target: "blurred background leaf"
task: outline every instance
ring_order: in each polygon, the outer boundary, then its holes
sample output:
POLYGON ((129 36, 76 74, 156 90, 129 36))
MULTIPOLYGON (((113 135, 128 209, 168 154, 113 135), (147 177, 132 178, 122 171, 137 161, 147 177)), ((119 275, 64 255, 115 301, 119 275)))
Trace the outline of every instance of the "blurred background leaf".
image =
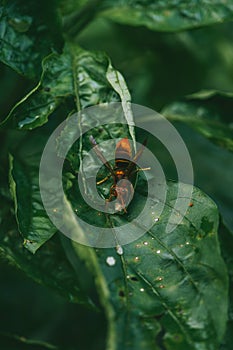
POLYGON ((170 120, 179 121, 187 124, 191 127, 199 132, 214 143, 228 150, 233 151, 233 132, 232 115, 231 115, 233 107, 233 94, 227 93, 223 93, 216 91, 201 91, 189 96, 184 101, 174 102, 162 109, 162 114, 170 120))
POLYGON ((167 31, 176 31, 203 26, 229 20, 233 18, 233 10, 231 0, 223 1, 211 0, 202 0, 198 1, 192 0, 160 0, 155 2, 151 0, 105 0, 102 8, 106 8, 102 14, 108 18, 117 22, 137 26, 147 26, 150 30, 167 31))

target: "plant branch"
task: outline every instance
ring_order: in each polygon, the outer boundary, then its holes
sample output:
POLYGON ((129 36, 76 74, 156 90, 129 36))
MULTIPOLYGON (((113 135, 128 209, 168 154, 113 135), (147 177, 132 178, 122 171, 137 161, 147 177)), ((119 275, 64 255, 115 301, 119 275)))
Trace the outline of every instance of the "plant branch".
POLYGON ((78 35, 87 25, 88 23, 92 21, 96 14, 99 10, 99 6, 102 1, 103 0, 92 0, 89 2, 80 10, 69 15, 64 18, 63 31, 70 37, 74 37, 78 35))

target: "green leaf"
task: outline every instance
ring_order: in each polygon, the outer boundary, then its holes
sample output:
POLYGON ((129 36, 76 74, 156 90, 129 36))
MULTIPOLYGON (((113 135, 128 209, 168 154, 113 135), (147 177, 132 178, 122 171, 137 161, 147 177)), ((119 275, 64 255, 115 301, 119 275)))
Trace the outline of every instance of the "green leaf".
MULTIPOLYGON (((49 83, 50 89, 46 98, 47 102, 41 104, 41 96, 44 96, 40 89, 34 91, 14 110, 15 116, 18 111, 17 118, 25 118, 19 123, 31 128, 43 124, 47 119, 47 115, 51 113, 53 103, 52 98, 57 99, 59 105, 61 98, 68 99, 64 115, 96 103, 116 101, 120 98, 112 87, 107 77, 107 71, 110 64, 107 56, 100 54, 91 54, 78 48, 74 48, 69 46, 64 54, 60 56, 55 53, 46 59, 44 66, 48 66, 44 73, 43 82, 49 83), (25 113, 24 108, 28 108, 29 112, 32 116, 31 120, 25 113), (39 113, 39 117, 35 120, 34 115, 39 113), (74 62, 70 61, 73 57, 74 62)), ((40 196, 39 181, 39 167, 40 159, 46 140, 46 135, 52 130, 48 129, 43 132, 43 137, 41 137, 38 131, 21 142, 26 150, 20 156, 11 158, 10 178, 11 190, 15 204, 15 209, 19 230, 24 238, 25 247, 33 253, 50 238, 57 230, 50 221, 44 209, 40 196)), ((97 140, 104 138, 110 135, 111 138, 117 137, 126 136, 128 129, 124 126, 114 126, 113 130, 106 128, 106 132, 101 132, 97 140)), ((78 170, 79 161, 84 147, 82 144, 71 156, 70 162, 74 161, 74 168, 78 170)), ((125 114, 129 114, 129 109, 128 105, 130 96, 125 85, 121 82, 124 87, 123 91, 118 91, 124 101, 125 114)), ((132 125, 132 115, 128 115, 127 119, 132 125)), ((85 146, 91 148, 90 140, 88 139, 85 146)), ((134 140, 132 126, 129 133, 134 140)), ((117 75, 122 82, 123 79, 118 72, 117 75)), ((86 120, 87 124, 93 121, 86 120)), ((110 71, 114 73, 112 66, 110 71)), ((115 83, 115 90, 117 87, 117 83, 115 83)), ((69 139, 67 136, 66 143, 69 139)))
POLYGON ((202 91, 188 96, 186 100, 172 103, 162 109, 162 114, 170 120, 173 121, 180 121, 186 123, 214 143, 228 150, 233 151, 233 132, 231 123, 232 119, 233 98, 233 94, 210 90, 212 91, 202 91))
MULTIPOLYGON (((94 308, 93 304, 81 287, 78 277, 68 261, 65 255, 58 237, 54 237, 48 242, 33 256, 23 245, 23 242, 15 227, 11 227, 7 232, 7 223, 4 223, 4 229, 1 224, 0 253, 0 257, 6 260, 11 264, 22 270, 37 283, 41 284, 53 289, 57 293, 71 302, 78 303, 94 308)), ((11 217, 8 212, 8 220, 13 220, 12 215, 11 217)))
POLYGON ((0 257, 6 260, 11 264, 24 271, 27 275, 38 283, 49 287, 56 291, 56 292, 70 301, 83 304, 89 307, 93 307, 93 303, 91 301, 82 290, 78 277, 68 261, 65 255, 59 239, 56 236, 51 239, 33 255, 24 247, 22 236, 19 234, 12 209, 13 204, 11 200, 6 177, 4 175, 2 165, 1 166, 1 171, 0 200, 1 204, 0 211, 0 257))
MULTIPOLYGON (((163 212, 154 225, 144 236, 132 243, 123 246, 123 254, 116 253, 119 248, 93 250, 74 244, 77 255, 85 260, 91 272, 95 275, 97 287, 109 321, 108 350, 126 349, 163 349, 172 350, 217 349, 224 335, 227 316, 227 301, 228 280, 225 266, 221 257, 217 235, 218 223, 218 212, 215 204, 203 193, 195 188, 193 192, 192 201, 183 220, 173 232, 166 233, 166 228, 177 193, 177 184, 169 182, 167 197, 163 212), (112 266, 106 262, 110 256, 113 262, 112 266)), ((132 203, 128 209, 128 215, 115 215, 108 217, 112 224, 122 225, 130 221, 133 214, 137 212, 146 196, 144 183, 140 181, 132 203)), ((89 208, 86 216, 87 209, 84 204, 77 213, 87 220, 91 220, 98 225, 102 224, 99 215, 89 208)), ((148 212, 148 216, 155 214, 148 212)), ((136 225, 143 225, 143 221, 136 225)), ((183 184, 183 190, 187 186, 183 184)))
POLYGON ((37 1, 32 1, 18 0, 10 1, 0 0, 0 60, 21 74, 25 75, 30 78, 34 78, 38 79, 41 73, 41 63, 42 59, 54 50, 60 50, 62 44, 61 29, 56 10, 56 1, 54 0, 49 2, 44 0, 39 2, 37 1))
POLYGON ((163 31, 178 31, 222 22, 232 20, 233 16, 233 6, 231 0, 224 1, 212 0, 202 0, 198 1, 192 0, 170 0, 166 1, 162 0, 158 1, 144 0, 133 0, 105 0, 103 6, 102 16, 117 22, 135 26, 139 26, 143 25, 152 30, 163 31))
POLYGON ((110 84, 106 76, 108 68, 110 64, 109 59, 104 53, 93 53, 83 50, 77 46, 67 45, 62 55, 52 54, 43 61, 43 73, 39 84, 13 108, 7 119, 12 122, 20 129, 32 129, 42 125, 47 122, 49 116, 60 106, 65 106, 67 109, 67 115, 72 112, 78 111, 84 108, 101 103, 108 102, 119 101, 119 97, 110 84))
POLYGON ((25 164, 10 156, 10 183, 12 195, 15 203, 15 211, 19 230, 24 239, 24 244, 27 249, 33 253, 50 238, 52 237, 57 230, 53 225, 47 216, 40 197, 39 180, 38 176, 39 172, 38 165, 34 164, 31 162, 25 164))

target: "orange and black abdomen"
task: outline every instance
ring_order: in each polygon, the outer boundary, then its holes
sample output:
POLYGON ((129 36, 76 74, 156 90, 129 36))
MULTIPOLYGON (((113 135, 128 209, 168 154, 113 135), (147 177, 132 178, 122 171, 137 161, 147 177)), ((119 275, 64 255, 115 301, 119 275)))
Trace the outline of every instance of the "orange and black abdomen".
POLYGON ((129 160, 129 162, 132 158, 132 155, 131 146, 129 141, 128 138, 123 138, 117 143, 116 148, 115 155, 115 159, 120 159, 129 160))
POLYGON ((129 142, 128 138, 123 138, 118 142, 116 146, 115 157, 115 164, 117 169, 127 169, 128 166, 132 158, 132 154, 130 142, 129 142))
POLYGON ((123 138, 118 142, 116 146, 115 157, 115 173, 117 180, 118 181, 123 178, 129 178, 127 177, 131 175, 129 173, 129 169, 130 167, 130 172, 135 169, 136 165, 132 167, 132 152, 130 143, 128 139, 129 138, 123 138))

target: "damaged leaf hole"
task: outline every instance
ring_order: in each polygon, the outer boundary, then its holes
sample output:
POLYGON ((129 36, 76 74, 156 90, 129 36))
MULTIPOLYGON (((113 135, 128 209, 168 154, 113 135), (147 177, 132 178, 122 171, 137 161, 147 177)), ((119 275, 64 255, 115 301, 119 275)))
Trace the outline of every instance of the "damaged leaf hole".
POLYGON ((132 281, 138 282, 139 281, 137 277, 135 276, 131 276, 130 279, 132 281))

